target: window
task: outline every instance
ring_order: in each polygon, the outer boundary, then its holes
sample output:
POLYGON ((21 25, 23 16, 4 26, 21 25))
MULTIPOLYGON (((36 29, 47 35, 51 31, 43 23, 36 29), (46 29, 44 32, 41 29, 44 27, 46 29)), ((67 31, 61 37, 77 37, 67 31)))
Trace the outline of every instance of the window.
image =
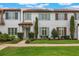
POLYGON ((17 28, 8 28, 8 34, 12 35, 16 35, 17 33, 17 28))
POLYGON ((6 12, 5 18, 8 19, 18 19, 18 12, 6 12))
POLYGON ((78 20, 79 18, 79 13, 75 13, 74 16, 75 20, 78 20))
POLYGON ((64 18, 64 14, 63 13, 59 13, 58 15, 58 19, 61 20, 65 19, 64 18))
POLYGON ((15 15, 15 19, 18 19, 18 13, 16 11, 15 15))
POLYGON ((59 34, 59 36, 63 36, 66 35, 66 27, 57 27, 57 30, 59 34))
POLYGON ((67 20, 67 13, 56 13, 55 16, 56 20, 67 20))
POLYGON ((49 28, 47 27, 40 27, 40 36, 45 37, 49 35, 49 28))
POLYGON ((23 15, 24 20, 31 20, 31 13, 24 13, 24 17, 23 15))
POLYGON ((39 13, 39 15, 38 19, 41 20, 50 20, 50 13, 39 13))

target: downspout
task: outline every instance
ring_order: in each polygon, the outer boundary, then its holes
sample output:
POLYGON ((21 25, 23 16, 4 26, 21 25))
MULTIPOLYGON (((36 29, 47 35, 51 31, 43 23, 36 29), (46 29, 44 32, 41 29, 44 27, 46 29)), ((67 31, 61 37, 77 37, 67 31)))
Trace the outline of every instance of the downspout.
POLYGON ((3 17, 3 9, 1 12, 1 25, 5 25, 5 23, 3 17))

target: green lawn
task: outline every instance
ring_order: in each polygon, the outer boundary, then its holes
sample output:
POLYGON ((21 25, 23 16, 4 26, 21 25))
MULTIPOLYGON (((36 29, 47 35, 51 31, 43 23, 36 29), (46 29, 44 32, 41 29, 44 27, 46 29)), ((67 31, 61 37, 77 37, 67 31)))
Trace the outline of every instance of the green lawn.
POLYGON ((35 41, 31 41, 31 43, 35 44, 39 44, 37 43, 42 44, 79 44, 79 40, 33 40, 35 41))
POLYGON ((79 46, 73 46, 75 47, 69 46, 62 46, 58 47, 9 47, 4 49, 0 51, 0 56, 79 56, 79 46))

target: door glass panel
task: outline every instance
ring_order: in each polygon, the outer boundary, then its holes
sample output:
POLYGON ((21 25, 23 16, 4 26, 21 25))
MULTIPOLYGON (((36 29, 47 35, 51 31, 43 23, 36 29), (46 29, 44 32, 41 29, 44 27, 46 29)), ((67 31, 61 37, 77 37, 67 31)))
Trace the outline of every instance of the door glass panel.
POLYGON ((26 28, 26 38, 30 37, 29 36, 28 33, 30 32, 30 28, 26 28))

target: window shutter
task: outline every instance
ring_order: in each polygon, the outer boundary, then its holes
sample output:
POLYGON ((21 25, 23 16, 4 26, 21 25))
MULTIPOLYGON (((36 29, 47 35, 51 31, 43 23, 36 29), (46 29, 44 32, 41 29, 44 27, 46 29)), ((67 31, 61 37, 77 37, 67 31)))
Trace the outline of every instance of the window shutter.
POLYGON ((58 20, 58 13, 56 13, 55 16, 56 20, 58 20))
POLYGON ((77 16, 75 12, 74 15, 75 20, 77 20, 77 16))
POLYGON ((67 13, 65 13, 64 16, 64 20, 67 20, 67 13))
POLYGON ((9 16, 7 12, 6 15, 6 19, 10 18, 7 16, 9 16))
POLYGON ((66 35, 66 27, 64 27, 64 35, 66 35))
POLYGON ((15 12, 15 19, 18 19, 18 14, 19 13, 15 12))
POLYGON ((58 33, 59 35, 59 27, 56 28, 58 33))

